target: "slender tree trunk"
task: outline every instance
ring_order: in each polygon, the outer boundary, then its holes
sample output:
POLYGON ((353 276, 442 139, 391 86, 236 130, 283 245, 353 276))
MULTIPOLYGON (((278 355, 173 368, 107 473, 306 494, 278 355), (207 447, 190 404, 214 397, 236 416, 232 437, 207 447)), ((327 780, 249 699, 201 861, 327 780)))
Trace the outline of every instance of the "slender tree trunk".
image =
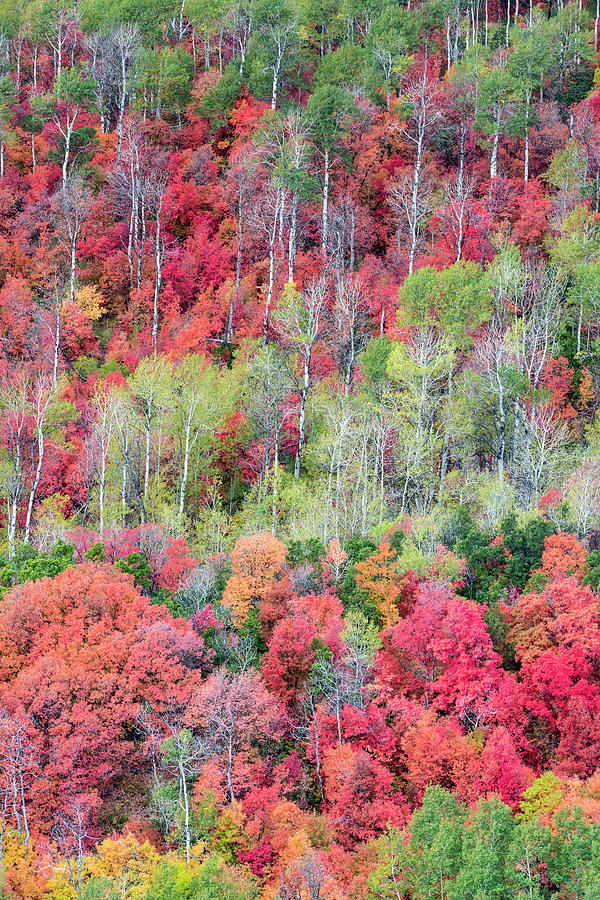
POLYGON ((184 808, 184 828, 186 855, 186 860, 189 865, 190 859, 191 842, 190 819, 190 813, 188 792, 186 776, 183 760, 179 754, 178 764, 181 792, 184 808))
POLYGON ((277 431, 275 435, 274 448, 273 482, 272 501, 272 521, 271 530, 273 535, 276 536, 277 530, 277 517, 278 487, 278 465, 279 443, 279 432, 277 431))
POLYGON ((184 512, 186 491, 189 472, 190 440, 190 432, 191 426, 189 421, 186 423, 185 440, 182 469, 182 476, 180 488, 179 505, 179 520, 182 521, 184 512))
POLYGON ((160 204, 156 217, 155 252, 155 279, 153 309, 152 342, 154 356, 157 356, 157 343, 159 312, 159 304, 160 290, 162 278, 162 266, 163 258, 162 237, 160 217, 160 204))
POLYGON ((35 500, 42 472, 45 446, 44 435, 42 424, 38 424, 37 430, 38 432, 38 458, 35 472, 29 495, 25 527, 25 542, 29 544, 30 538, 32 517, 35 500))
POLYGON ((328 206, 329 192, 330 164, 329 151, 327 148, 324 152, 324 170, 322 224, 322 250, 325 255, 327 250, 328 228, 328 206))
POLYGON ((288 259, 288 282, 292 283, 294 279, 294 269, 296 254, 297 228, 297 217, 299 197, 298 191, 294 190, 292 194, 291 215, 289 236, 288 259))
POLYGON ((307 358, 304 371, 303 384, 300 391, 299 437, 297 450, 295 459, 294 474, 295 479, 298 480, 300 476, 301 457, 305 440, 306 418, 306 411, 309 392, 310 380, 309 370, 311 361, 307 358))
POLYGON ((70 253, 70 278, 69 299, 72 305, 75 301, 76 270, 76 238, 74 235, 71 240, 70 253))

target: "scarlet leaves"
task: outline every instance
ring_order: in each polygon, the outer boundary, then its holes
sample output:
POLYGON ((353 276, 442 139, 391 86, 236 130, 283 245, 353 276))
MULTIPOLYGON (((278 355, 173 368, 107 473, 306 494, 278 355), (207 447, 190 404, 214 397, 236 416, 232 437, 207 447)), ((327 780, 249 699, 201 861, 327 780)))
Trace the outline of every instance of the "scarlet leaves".
POLYGON ((406 805, 403 797, 392 790, 393 775, 390 771, 363 751, 356 752, 348 745, 342 745, 327 752, 324 764, 325 795, 331 820, 344 823, 338 832, 338 838, 342 846, 353 846, 354 842, 367 840, 383 830, 387 824, 397 825, 404 823, 406 816, 406 805))
POLYGON ((426 705, 434 704, 438 709, 454 713, 463 722, 476 726, 488 719, 490 701, 502 678, 500 659, 494 651, 483 617, 485 607, 475 605, 457 597, 448 585, 431 581, 423 583, 418 589, 414 610, 389 630, 380 658, 381 680, 395 690, 402 690, 418 698, 426 705))
POLYGON ((312 646, 316 633, 313 625, 301 618, 292 618, 281 621, 275 628, 269 643, 269 649, 263 660, 262 671, 266 681, 272 691, 285 703, 293 703, 305 688, 309 672, 315 660, 315 653, 312 646))
POLYGON ((541 750, 547 756, 553 752, 552 740, 556 742, 558 759, 567 770, 589 775, 598 764, 598 715, 600 711, 600 694, 598 677, 600 657, 600 621, 597 598, 573 576, 560 575, 539 593, 531 593, 521 597, 511 614, 512 626, 508 636, 515 644, 515 654, 522 664, 521 676, 525 690, 525 702, 531 714, 544 723, 550 740, 541 742, 541 750))
POLYGON ((76 790, 106 789, 114 777, 134 758, 133 723, 142 703, 160 708, 170 704, 185 703, 211 657, 200 638, 188 624, 172 619, 164 610, 153 605, 134 588, 131 580, 107 565, 82 564, 55 577, 13 588, 0 605, 1 698, 4 705, 27 719, 29 737, 38 754, 40 773, 35 798, 39 813, 56 803, 66 781, 76 790))

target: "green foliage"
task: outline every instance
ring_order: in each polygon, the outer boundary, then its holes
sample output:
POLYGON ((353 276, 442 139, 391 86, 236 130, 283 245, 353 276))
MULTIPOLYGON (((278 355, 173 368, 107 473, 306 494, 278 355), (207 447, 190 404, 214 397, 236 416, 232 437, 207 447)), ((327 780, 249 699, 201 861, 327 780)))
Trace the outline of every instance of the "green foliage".
MULTIPOLYGON (((595 898, 598 882, 600 844, 597 824, 589 825, 579 807, 565 807, 552 816, 559 797, 553 798, 552 805, 537 806, 535 814, 514 818, 509 807, 496 798, 481 801, 470 811, 453 794, 437 786, 426 789, 421 808, 414 812, 407 833, 391 828, 377 842, 375 863, 368 878, 369 898, 405 898, 411 900, 448 897, 452 900, 547 900, 551 898, 595 898), (536 816, 547 813, 555 820, 551 827, 536 816)), ((525 793, 531 795, 543 781, 559 781, 550 772, 525 793)))
POLYGON ((121 571, 127 574, 133 575, 135 585, 148 595, 152 594, 152 577, 149 562, 143 555, 136 551, 127 554, 124 558, 118 556, 114 561, 114 566, 121 571))
POLYGON ((230 62, 226 67, 216 86, 207 91, 201 103, 201 112, 211 121, 211 128, 213 132, 229 123, 229 116, 235 103, 241 95, 244 81, 243 76, 235 62, 230 62))
POLYGON ((511 555, 506 564, 505 573, 509 583, 520 590, 524 589, 529 579, 531 572, 541 566, 545 540, 556 531, 555 525, 540 516, 529 520, 523 525, 518 525, 516 516, 513 514, 502 522, 500 529, 504 539, 504 543, 511 555))
POLYGON ((84 554, 86 559, 99 562, 107 560, 106 559, 105 547, 103 542, 97 542, 92 544, 84 554))
POLYGON ((451 345, 461 348, 471 343, 470 334, 490 317, 490 300, 485 277, 480 267, 474 263, 461 260, 440 271, 429 266, 421 267, 406 278, 400 291, 400 309, 399 314, 402 324, 415 325, 430 325, 438 327, 451 345))
POLYGON ((507 863, 509 847, 513 839, 516 826, 509 807, 496 798, 479 802, 469 826, 464 833, 462 845, 462 860, 459 873, 449 892, 449 896, 456 900, 462 900, 467 897, 484 897, 488 900, 506 898, 507 863))
POLYGON ((410 828, 410 847, 418 860, 411 873, 414 884, 414 897, 432 896, 443 882, 454 878, 460 869, 464 829, 467 813, 465 806, 458 801, 455 795, 438 786, 427 788, 422 805, 412 816, 410 828))
POLYGON ((598 593, 600 590, 600 550, 590 550, 586 559, 587 570, 583 580, 584 585, 589 585, 594 593, 598 593))
POLYGON ((478 602, 492 603, 508 586, 514 586, 521 592, 528 584, 532 571, 540 567, 546 538, 557 530, 549 521, 538 515, 521 525, 513 513, 499 524, 497 535, 482 531, 474 524, 470 524, 464 512, 457 514, 451 528, 456 528, 459 535, 451 545, 454 552, 467 561, 467 573, 461 593, 478 602))
POLYGON ((343 579, 338 589, 338 593, 346 611, 359 610, 368 621, 380 622, 381 617, 379 610, 374 600, 370 599, 367 591, 357 584, 354 564, 363 561, 377 550, 377 545, 369 539, 356 536, 349 539, 343 544, 343 549, 347 553, 349 564, 345 571, 343 579))
POLYGON ((321 541, 315 538, 311 538, 304 540, 299 540, 291 541, 287 546, 288 553, 287 560, 288 564, 292 567, 300 565, 301 563, 308 562, 315 564, 319 563, 323 557, 325 552, 325 548, 321 541))
POLYGON ((387 365, 392 347, 392 343, 386 335, 382 335, 372 339, 363 352, 360 358, 360 366, 367 379, 375 385, 379 384, 387 378, 387 365))
POLYGON ((52 578, 70 566, 74 565, 74 547, 60 540, 51 551, 40 552, 30 545, 24 545, 18 549, 13 557, 2 561, 0 565, 0 582, 4 588, 30 581, 37 581, 45 577, 52 578))
POLYGON ((460 590, 463 595, 479 602, 486 602, 492 593, 493 588, 504 573, 506 564, 506 555, 505 550, 501 543, 492 547, 492 535, 488 532, 483 532, 474 526, 468 530, 466 535, 455 543, 453 549, 456 554, 466 560, 467 568, 464 587, 460 590))
POLYGON ((146 109, 150 105, 159 118, 167 114, 180 116, 190 102, 190 94, 193 78, 193 61, 189 54, 180 47, 159 49, 149 48, 141 52, 136 70, 135 90, 137 107, 146 109))
POLYGON ((548 817, 552 815, 562 800, 563 793, 560 780, 551 770, 538 777, 524 792, 521 807, 520 818, 524 821, 533 821, 543 816, 548 817))
POLYGON ((306 112, 307 117, 315 143, 322 152, 334 153, 338 147, 348 123, 350 116, 354 115, 355 109, 351 96, 337 84, 324 83, 321 87, 317 87, 311 94, 307 103, 306 112))
POLYGON ((78 896, 79 900, 118 900, 118 889, 112 880, 104 876, 99 877, 93 877, 86 882, 78 896))

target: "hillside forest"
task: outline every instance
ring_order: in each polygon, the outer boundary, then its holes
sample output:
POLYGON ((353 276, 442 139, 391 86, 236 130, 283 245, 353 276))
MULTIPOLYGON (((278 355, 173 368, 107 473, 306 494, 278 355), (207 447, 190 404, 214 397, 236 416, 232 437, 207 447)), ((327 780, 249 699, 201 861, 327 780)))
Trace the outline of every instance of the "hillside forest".
POLYGON ((0 894, 3 900, 600 900, 600 0, 0 0, 0 894))

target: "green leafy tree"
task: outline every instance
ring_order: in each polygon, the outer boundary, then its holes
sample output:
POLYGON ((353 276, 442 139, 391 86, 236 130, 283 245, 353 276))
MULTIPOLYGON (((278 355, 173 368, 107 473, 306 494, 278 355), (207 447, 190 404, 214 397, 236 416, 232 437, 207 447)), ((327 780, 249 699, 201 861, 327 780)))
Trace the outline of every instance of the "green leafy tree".
POLYGON ((376 19, 370 29, 367 46, 372 60, 374 69, 382 80, 388 114, 391 109, 391 97, 400 90, 402 79, 412 62, 413 54, 418 46, 418 23, 409 10, 394 6, 387 6, 376 19))
POLYGON ((427 787, 422 805, 413 815, 410 826, 410 845, 415 854, 413 895, 416 900, 426 900, 426 898, 442 898, 446 895, 448 884, 454 880, 460 870, 462 855, 462 848, 467 810, 454 794, 438 786, 427 787))
POLYGON ((255 32, 255 43, 256 51, 265 71, 272 72, 271 109, 276 110, 281 78, 292 63, 293 55, 297 47, 299 35, 297 14, 289 0, 256 0, 253 12, 255 32))
POLYGON ((341 153, 350 118, 356 112, 351 98, 346 91, 334 84, 326 84, 312 91, 307 104, 306 111, 315 148, 322 161, 323 167, 322 183, 323 191, 322 220, 322 230, 321 241, 323 253, 327 253, 329 219, 328 215, 331 165, 334 158, 341 153))
POLYGON ((157 118, 162 118, 164 114, 176 115, 179 122, 182 114, 189 103, 193 77, 193 59, 182 47, 165 47, 160 49, 146 48, 140 52, 136 68, 134 90, 136 107, 143 110, 144 118, 149 114, 157 118))
POLYGON ((582 809, 576 806, 560 808, 555 817, 556 833, 548 863, 548 872, 554 883, 561 887, 561 896, 573 900, 580 900, 584 895, 584 886, 594 858, 594 848, 593 839, 596 835, 597 827, 588 825, 582 809))
POLYGON ((88 127, 76 127, 83 113, 92 109, 96 93, 96 84, 93 78, 87 76, 81 68, 75 67, 62 71, 55 81, 53 93, 37 100, 32 100, 33 111, 52 122, 60 138, 58 153, 62 160, 62 175, 63 187, 66 187, 72 155, 78 155, 90 145, 94 131, 88 127))
POLYGON ((51 551, 40 552, 28 544, 18 549, 14 556, 0 564, 0 583, 5 588, 31 581, 37 581, 46 577, 52 578, 69 567, 74 565, 74 547, 60 540, 51 551))
POLYGON ((542 882, 549 853, 552 839, 550 829, 534 820, 519 823, 515 829, 508 851, 508 881, 511 894, 518 898, 525 897, 531 900, 543 900, 545 892, 542 882))
POLYGON ((516 826, 509 807, 496 798, 479 802, 464 833, 462 848, 462 860, 459 872, 455 882, 449 886, 448 897, 452 900, 503 900, 507 895, 507 868, 509 860, 509 849, 513 840, 516 826))
POLYGON ((483 141, 490 149, 490 181, 497 177, 498 171, 498 149, 500 136, 504 125, 508 101, 510 94, 510 77, 506 66, 500 65, 484 66, 480 74, 480 80, 478 110, 475 120, 475 126, 483 136, 483 141))
POLYGON ((544 79, 554 59, 554 50, 547 30, 539 23, 536 27, 528 29, 515 29, 515 46, 508 58, 508 72, 512 83, 513 95, 518 104, 516 109, 506 122, 509 133, 524 137, 524 182, 529 181, 530 130, 536 124, 535 111, 533 103, 534 92, 541 91, 544 79))
POLYGON ((7 139, 9 134, 8 130, 12 114, 12 109, 17 99, 15 81, 8 75, 3 75, 0 79, 0 178, 3 178, 5 173, 5 151, 7 139))

